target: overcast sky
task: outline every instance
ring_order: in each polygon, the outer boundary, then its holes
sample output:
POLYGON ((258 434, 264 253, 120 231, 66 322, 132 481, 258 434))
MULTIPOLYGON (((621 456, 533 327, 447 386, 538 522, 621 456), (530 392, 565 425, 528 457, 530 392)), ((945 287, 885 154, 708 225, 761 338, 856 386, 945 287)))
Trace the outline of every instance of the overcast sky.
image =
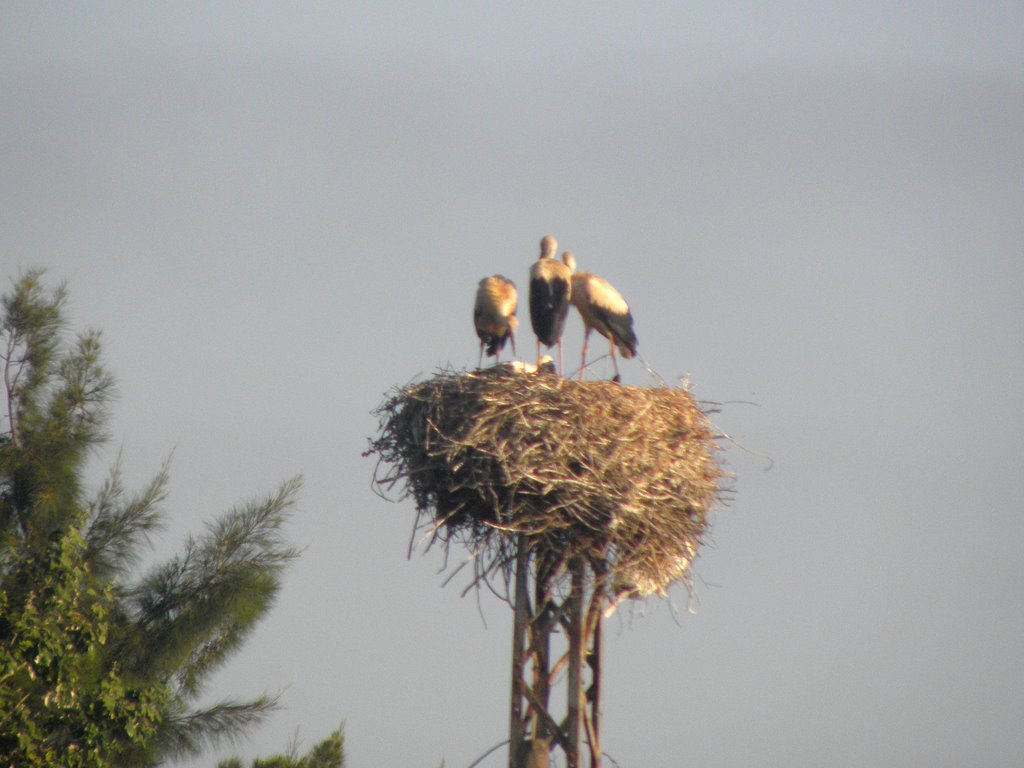
MULTIPOLYGON (((392 386, 477 362, 470 308, 478 279, 499 271, 524 287, 541 235, 554 234, 581 266, 611 280, 632 304, 643 360, 665 381, 688 375, 697 398, 730 403, 715 421, 740 444, 724 455, 736 492, 697 563, 693 613, 682 590, 608 622, 604 749, 623 767, 1013 766, 1024 752, 1024 408, 1024 7, 1019 3, 725 3, 543 4, 0 2, 0 256, 4 281, 35 265, 70 281, 74 327, 100 327, 119 386, 110 450, 96 458, 96 476, 123 451, 126 478, 140 487, 174 450, 168 529, 153 556, 166 556, 214 515, 301 472, 307 481, 288 534, 305 549, 270 617, 210 689, 210 698, 282 690, 285 708, 238 751, 251 757, 283 750, 297 730, 307 746, 346 720, 351 766, 463 767, 506 736, 511 611, 490 596, 460 598, 460 580, 443 589, 439 552, 405 558, 415 510, 372 493, 373 460, 360 457, 377 425, 370 413, 392 386)), ((635 360, 623 364, 624 384, 652 387, 658 381, 635 360)), ((578 357, 582 330, 571 317, 565 355, 578 357)), ((533 353, 526 316, 520 352, 533 353)))

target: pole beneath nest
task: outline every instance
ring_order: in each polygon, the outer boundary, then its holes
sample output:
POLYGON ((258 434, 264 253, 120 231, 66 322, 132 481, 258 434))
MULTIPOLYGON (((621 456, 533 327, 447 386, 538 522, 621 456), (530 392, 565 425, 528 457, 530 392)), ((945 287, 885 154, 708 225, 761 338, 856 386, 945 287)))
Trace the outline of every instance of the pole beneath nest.
POLYGON ((523 676, 525 664, 524 647, 524 639, 529 608, 527 592, 528 576, 528 552, 525 534, 520 534, 517 539, 516 546, 517 551, 515 565, 514 613, 511 684, 510 729, 509 751, 510 759, 509 764, 510 768, 519 768, 519 756, 523 751, 524 733, 523 722, 523 676))
POLYGON ((571 590, 566 602, 566 627, 568 639, 567 702, 567 723, 566 764, 567 768, 579 768, 581 734, 583 715, 583 691, 582 687, 583 673, 582 665, 584 639, 583 604, 584 582, 584 567, 581 559, 575 557, 571 564, 571 590))
POLYGON ((584 558, 573 558, 568 567, 568 594, 557 595, 555 590, 565 574, 559 563, 531 560, 528 537, 522 533, 516 539, 512 676, 511 686, 509 768, 547 768, 550 764, 550 751, 557 747, 564 751, 566 768, 583 768, 586 743, 590 768, 599 768, 602 753, 600 743, 601 639, 605 586, 603 565, 594 566, 584 558), (562 679, 565 685, 565 710, 557 712, 560 696, 553 707, 550 693, 562 679), (563 651, 552 666, 552 639, 561 634, 563 651))

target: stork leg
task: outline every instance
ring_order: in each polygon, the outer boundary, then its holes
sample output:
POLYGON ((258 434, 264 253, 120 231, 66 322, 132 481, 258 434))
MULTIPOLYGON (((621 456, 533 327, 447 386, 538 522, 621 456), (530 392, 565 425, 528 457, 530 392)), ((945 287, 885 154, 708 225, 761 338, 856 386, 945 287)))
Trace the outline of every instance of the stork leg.
POLYGON ((513 333, 510 329, 509 334, 509 338, 511 343, 513 358, 516 358, 517 356, 514 331, 513 333))
POLYGON ((481 339, 480 344, 478 364, 478 369, 482 368, 482 364, 484 348, 484 343, 481 339))
POLYGON ((537 352, 537 366, 539 367, 540 363, 541 353, 541 342, 538 337, 536 346, 537 352))
POLYGON ((559 368, 559 374, 564 377, 563 355, 562 352, 562 341, 561 336, 557 341, 558 350, 559 368))
POLYGON ((584 338, 582 356, 579 376, 579 380, 582 381, 586 367, 586 359, 590 332, 591 328, 586 328, 584 338))
POLYGON ((621 381, 621 376, 617 365, 616 354, 616 347, 614 341, 610 339, 610 352, 615 372, 615 376, 613 380, 617 383, 621 381))

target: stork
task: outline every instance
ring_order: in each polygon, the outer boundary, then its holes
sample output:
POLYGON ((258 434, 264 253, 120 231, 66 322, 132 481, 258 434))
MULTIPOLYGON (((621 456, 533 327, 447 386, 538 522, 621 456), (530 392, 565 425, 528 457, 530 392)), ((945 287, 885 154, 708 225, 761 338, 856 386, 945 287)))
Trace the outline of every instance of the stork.
POLYGON ((635 357, 637 350, 638 341, 633 328, 633 317, 628 305, 620 293, 609 283, 601 277, 588 273, 575 273, 575 260, 572 252, 564 252, 562 258, 572 274, 571 302, 579 312, 585 329, 580 376, 581 381, 586 365, 589 335, 593 329, 609 340, 611 357, 615 371, 614 381, 621 381, 616 359, 616 348, 625 359, 635 357))
POLYGON ((557 240, 549 235, 542 238, 540 256, 530 269, 529 299, 531 323, 537 338, 537 355, 539 364, 542 344, 548 348, 557 344, 559 371, 563 371, 561 339, 569 307, 572 289, 571 270, 564 264, 557 262, 554 257, 557 250, 557 240))
POLYGON ((518 326, 516 315, 517 307, 517 292, 513 282, 501 275, 495 275, 480 280, 475 301, 473 315, 474 325, 480 341, 480 355, 477 368, 482 366, 485 343, 488 356, 494 356, 497 363, 501 351, 507 341, 511 340, 513 355, 515 355, 515 332, 518 326))

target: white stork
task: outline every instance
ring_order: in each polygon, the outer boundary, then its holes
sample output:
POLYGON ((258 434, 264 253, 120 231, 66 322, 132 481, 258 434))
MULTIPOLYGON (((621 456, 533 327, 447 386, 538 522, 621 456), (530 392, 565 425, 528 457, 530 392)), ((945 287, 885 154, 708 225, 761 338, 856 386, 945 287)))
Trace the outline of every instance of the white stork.
POLYGON ((588 273, 575 273, 575 260, 572 252, 564 252, 561 258, 572 273, 571 303, 576 307, 583 321, 585 329, 580 376, 581 381, 586 367, 586 360, 590 331, 595 330, 609 340, 611 357, 615 371, 614 382, 621 379, 616 359, 616 348, 626 360, 636 355, 638 342, 633 326, 633 317, 628 305, 620 293, 609 283, 601 277, 588 273))
POLYGON ((540 256, 530 269, 529 299, 531 323, 537 338, 537 356, 539 365, 542 344, 548 348, 557 344, 558 350, 559 371, 563 371, 561 339, 569 307, 572 289, 571 270, 565 265, 556 261, 554 257, 557 250, 557 240, 549 235, 542 238, 540 256))
POLYGON ((488 356, 494 356, 497 363, 501 351, 507 341, 511 340, 513 355, 515 355, 515 332, 518 326, 517 313, 517 292, 513 282, 501 275, 494 275, 480 280, 475 301, 473 315, 474 325, 480 341, 480 355, 477 368, 482 366, 485 343, 488 356))

